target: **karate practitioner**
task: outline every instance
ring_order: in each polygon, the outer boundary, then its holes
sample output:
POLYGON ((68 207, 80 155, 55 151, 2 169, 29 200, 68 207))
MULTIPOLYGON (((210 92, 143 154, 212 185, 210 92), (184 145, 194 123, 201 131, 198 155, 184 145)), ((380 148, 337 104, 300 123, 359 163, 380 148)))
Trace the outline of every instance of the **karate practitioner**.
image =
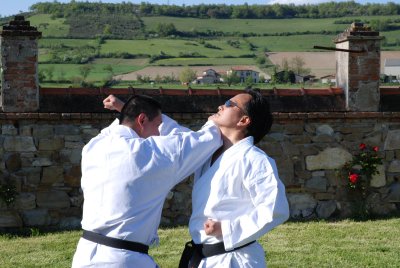
POLYGON ((270 112, 268 101, 258 92, 250 90, 245 93, 236 95, 218 108, 218 112, 210 117, 220 128, 223 140, 223 145, 195 174, 195 180, 192 195, 192 213, 188 227, 193 240, 186 245, 179 267, 187 267, 190 259, 190 267, 212 267, 225 268, 248 267, 266 267, 265 254, 262 247, 256 240, 275 227, 288 219, 289 211, 284 186, 280 180, 275 162, 264 152, 255 146, 270 130, 272 123, 272 116, 270 112))
POLYGON ((103 130, 84 147, 82 153, 82 176, 81 185, 84 196, 82 226, 84 233, 77 246, 73 261, 72 267, 132 267, 143 268, 158 267, 152 258, 147 254, 148 246, 158 243, 157 229, 159 225, 164 201, 171 188, 192 173, 203 164, 222 143, 219 129, 212 121, 208 121, 200 131, 178 133, 179 127, 176 122, 162 115, 160 104, 152 98, 144 96, 134 96, 125 105, 113 96, 109 96, 104 101, 105 108, 121 110, 120 124, 115 122, 103 130), (162 131, 166 130, 174 133, 167 136, 159 136, 159 125, 162 131))

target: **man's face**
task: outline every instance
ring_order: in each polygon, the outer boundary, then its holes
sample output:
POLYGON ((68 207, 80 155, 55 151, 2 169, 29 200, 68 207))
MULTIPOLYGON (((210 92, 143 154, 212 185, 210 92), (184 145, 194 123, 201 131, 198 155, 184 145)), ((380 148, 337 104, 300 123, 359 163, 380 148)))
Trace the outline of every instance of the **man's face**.
POLYGON ((158 136, 160 135, 159 130, 159 126, 161 125, 162 121, 162 117, 161 112, 159 115, 154 118, 150 121, 146 115, 144 122, 143 120, 143 129, 140 136, 143 138, 147 138, 151 136, 158 136))
POLYGON ((218 112, 210 117, 209 119, 215 122, 219 127, 224 128, 222 127, 231 128, 235 128, 242 117, 247 115, 245 109, 246 105, 252 98, 250 94, 245 93, 239 94, 235 96, 223 105, 218 106, 218 112))

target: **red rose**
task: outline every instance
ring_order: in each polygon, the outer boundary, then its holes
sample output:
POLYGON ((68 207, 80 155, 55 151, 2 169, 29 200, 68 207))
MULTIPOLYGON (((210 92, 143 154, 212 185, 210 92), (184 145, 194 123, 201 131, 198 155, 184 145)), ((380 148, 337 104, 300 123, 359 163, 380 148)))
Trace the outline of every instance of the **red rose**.
POLYGON ((349 179, 352 184, 354 184, 358 181, 359 175, 357 174, 352 173, 354 174, 349 174, 349 179))
POLYGON ((377 147, 376 145, 374 148, 373 146, 373 151, 377 152, 379 149, 378 145, 377 147))
POLYGON ((362 150, 364 150, 366 148, 366 144, 362 143, 359 145, 359 149, 362 150))

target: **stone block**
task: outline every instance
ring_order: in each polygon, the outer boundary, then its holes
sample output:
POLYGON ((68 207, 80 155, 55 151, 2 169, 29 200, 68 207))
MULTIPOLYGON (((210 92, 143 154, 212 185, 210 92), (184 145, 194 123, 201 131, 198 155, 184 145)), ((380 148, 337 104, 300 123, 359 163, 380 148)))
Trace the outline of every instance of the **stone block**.
POLYGON ((41 167, 50 166, 52 165, 52 161, 48 158, 40 157, 41 158, 36 158, 32 159, 32 166, 35 167, 41 167))
POLYGON ((12 152, 33 152, 37 151, 34 141, 32 137, 24 136, 12 136, 10 137, 5 137, 4 143, 4 147, 5 151, 12 152))
POLYGON ((68 149, 78 149, 82 150, 82 148, 83 148, 85 144, 81 141, 74 142, 66 141, 65 144, 65 148, 68 149))
POLYGON ((380 173, 372 175, 371 181, 370 182, 370 186, 372 187, 376 187, 376 188, 385 186, 386 184, 386 178, 385 169, 384 165, 378 165, 377 167, 377 171, 380 173))
POLYGON ((312 142, 317 143, 330 143, 335 141, 335 137, 330 135, 325 134, 322 134, 312 137, 312 142))
POLYGON ((351 160, 352 156, 349 152, 342 148, 328 148, 323 151, 317 155, 307 156, 306 159, 306 166, 307 170, 314 170, 333 169, 337 169, 342 167, 346 162, 351 160))
POLYGON ((63 148, 64 146, 64 142, 63 138, 59 137, 54 137, 50 139, 47 138, 43 139, 39 139, 39 150, 52 151, 59 150, 63 148))
POLYGON ((318 201, 317 208, 316 206, 316 211, 318 218, 327 219, 332 216, 332 214, 336 211, 337 207, 336 201, 334 200, 330 200, 328 201, 318 201))
POLYGON ((72 125, 56 125, 55 128, 55 134, 58 135, 79 135, 80 133, 80 129, 78 126, 72 125))
POLYGON ((312 178, 306 181, 305 183, 305 187, 308 191, 313 192, 326 192, 327 188, 327 179, 323 177, 312 177, 312 178))
POLYGON ((18 133, 18 129, 13 125, 3 125, 2 128, 2 135, 7 135, 16 136, 18 133))
POLYGON ((396 160, 398 159, 394 160, 390 163, 390 164, 388 168, 388 172, 395 173, 400 173, 400 160, 396 160))
POLYGON ((47 209, 42 209, 38 209, 26 210, 22 211, 22 217, 24 225, 25 226, 29 227, 40 226, 46 226, 50 225, 51 221, 51 219, 49 213, 47 209))
POLYGON ((6 227, 4 228, 11 227, 22 227, 23 225, 23 223, 19 215, 16 211, 8 210, 1 210, 0 213, 0 227, 6 227))
POLYGON ((16 153, 5 156, 5 163, 6 167, 9 172, 14 172, 20 169, 21 167, 21 159, 19 154, 14 154, 16 153))
POLYGON ((63 162, 67 162, 73 164, 80 164, 82 151, 81 149, 64 149, 60 151, 60 155, 61 159, 63 162))
POLYGON ((41 183, 44 184, 51 184, 51 185, 55 183, 63 182, 64 177, 63 174, 64 171, 62 166, 51 166, 47 167, 43 167, 43 174, 41 179, 41 183))
POLYGON ((37 195, 37 206, 43 208, 55 209, 68 208, 70 207, 70 199, 66 192, 58 191, 51 191, 49 192, 38 192, 37 195))
POLYGON ((34 125, 33 128, 33 136, 39 138, 53 138, 54 134, 54 127, 51 125, 34 125))
POLYGON ((299 135, 303 134, 304 130, 303 124, 291 124, 289 125, 285 125, 284 128, 284 134, 293 135, 299 135))
POLYGON ((289 193, 287 196, 289 204, 290 210, 290 214, 292 218, 300 218, 305 216, 310 215, 310 211, 314 211, 317 204, 317 202, 310 194, 304 193, 292 193, 294 194, 289 193))
POLYGON ((27 210, 36 208, 36 197, 34 193, 28 193, 22 192, 24 193, 18 193, 20 194, 16 197, 15 208, 21 210, 27 210))
POLYGON ((400 148, 400 130, 389 130, 387 134, 384 145, 384 150, 399 150, 400 148))
POLYGON ((81 167, 79 166, 74 166, 66 170, 66 172, 64 176, 64 181, 66 185, 73 187, 80 187, 81 179, 81 167))
POLYGON ((323 124, 325 125, 321 125, 316 128, 316 134, 318 135, 322 135, 322 134, 330 136, 333 136, 334 132, 333 128, 329 125, 323 124))

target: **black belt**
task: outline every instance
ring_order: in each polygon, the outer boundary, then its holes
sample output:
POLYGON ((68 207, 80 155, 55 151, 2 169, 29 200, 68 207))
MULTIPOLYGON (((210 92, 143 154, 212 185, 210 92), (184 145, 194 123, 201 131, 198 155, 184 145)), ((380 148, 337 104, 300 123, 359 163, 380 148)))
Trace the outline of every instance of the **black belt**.
POLYGON ((223 254, 235 251, 245 247, 255 242, 253 241, 244 245, 235 248, 231 250, 225 250, 224 243, 222 242, 215 244, 196 244, 192 241, 185 243, 185 248, 182 254, 181 259, 179 264, 179 268, 187 268, 190 261, 191 267, 197 267, 200 263, 201 259, 221 254, 223 254))
POLYGON ((215 244, 202 244, 200 245, 202 254, 204 257, 205 258, 221 254, 223 254, 235 251, 245 247, 255 242, 256 241, 252 241, 252 242, 246 244, 239 247, 237 247, 231 250, 225 250, 224 243, 222 242, 215 244))
POLYGON ((136 242, 119 239, 111 237, 108 237, 94 232, 83 230, 83 232, 82 237, 90 241, 107 246, 115 248, 128 250, 137 252, 145 254, 148 254, 149 246, 136 242))

